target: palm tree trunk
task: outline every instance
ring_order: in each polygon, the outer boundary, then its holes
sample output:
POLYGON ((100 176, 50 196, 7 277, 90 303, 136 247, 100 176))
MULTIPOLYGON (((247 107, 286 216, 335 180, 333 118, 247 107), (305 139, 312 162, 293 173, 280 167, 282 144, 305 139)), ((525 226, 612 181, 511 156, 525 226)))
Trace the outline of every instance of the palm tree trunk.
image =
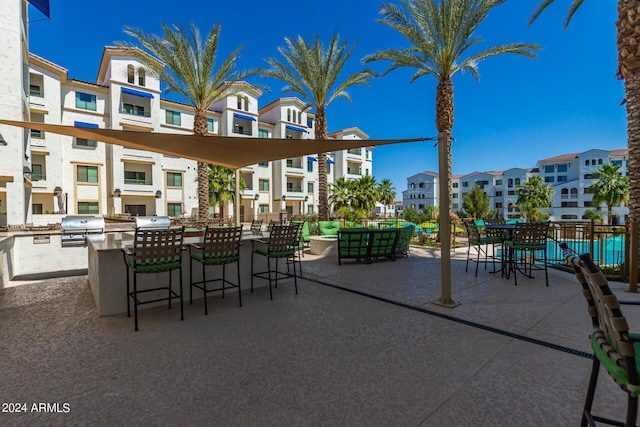
MULTIPOLYGON (((436 126, 439 132, 446 133, 447 167, 447 184, 449 201, 451 201, 453 192, 452 188, 452 152, 451 148, 452 134, 451 130, 454 123, 454 113, 453 94, 454 88, 451 80, 448 76, 440 79, 437 87, 436 100, 436 126)), ((442 180, 442 171, 440 171, 440 176, 442 180)), ((443 139, 439 138, 440 142, 443 139)))
MULTIPOLYGON (((318 153, 318 220, 325 221, 329 219, 328 200, 328 194, 327 161, 326 153, 318 153)), ((316 113, 316 139, 326 139, 327 134, 326 111, 320 107, 316 113)))
MULTIPOLYGON (((198 194, 198 220, 204 220, 208 217, 209 207, 209 190, 208 167, 208 163, 198 162, 197 166, 198 194)), ((208 134, 206 115, 203 111, 196 110, 194 118, 194 134, 197 135, 204 136, 208 134)))
POLYGON ((635 221, 640 221, 640 47, 637 42, 640 25, 640 0, 618 0, 617 38, 618 54, 619 76, 624 79, 628 129, 628 145, 629 163, 628 167, 629 183, 629 202, 630 220, 635 221))

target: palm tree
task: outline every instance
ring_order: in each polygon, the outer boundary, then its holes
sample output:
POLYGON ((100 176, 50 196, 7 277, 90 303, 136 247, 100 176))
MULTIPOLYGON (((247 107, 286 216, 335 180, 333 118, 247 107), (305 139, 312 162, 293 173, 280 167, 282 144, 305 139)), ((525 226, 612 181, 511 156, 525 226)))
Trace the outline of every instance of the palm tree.
MULTIPOLYGON (((161 35, 150 34, 138 28, 128 26, 123 29, 125 33, 137 39, 148 52, 142 50, 133 44, 125 42, 116 42, 117 46, 125 50, 128 54, 145 62, 147 74, 157 75, 166 86, 165 92, 174 92, 182 96, 194 109, 194 134, 203 136, 208 134, 206 111, 216 102, 224 97, 234 93, 233 84, 245 78, 253 72, 235 70, 241 47, 236 48, 218 67, 216 63, 221 27, 216 23, 203 41, 197 26, 191 24, 188 30, 176 25, 170 27, 161 22, 165 34, 161 35), (150 59, 149 53, 161 61, 150 59)), ((198 217, 203 218, 207 217, 209 204, 208 165, 198 161, 198 217)))
POLYGON ((592 185, 585 189, 585 192, 593 195, 592 203, 596 206, 600 206, 603 202, 607 207, 608 224, 612 226, 613 220, 613 207, 628 202, 629 186, 629 177, 621 175, 619 171, 620 165, 604 164, 595 171, 599 177, 592 185))
POLYGON ((351 191, 351 185, 352 181, 348 181, 343 177, 339 177, 331 187, 330 192, 331 193, 328 197, 328 201, 330 202, 333 207, 333 211, 342 213, 346 214, 350 211, 351 191))
POLYGON ((415 68, 416 72, 411 78, 411 82, 425 75, 431 75, 437 78, 438 82, 436 97, 436 125, 438 132, 445 135, 446 147, 439 147, 439 151, 446 148, 447 158, 449 201, 452 197, 451 149, 452 131, 454 121, 453 90, 452 76, 461 72, 467 72, 479 80, 478 63, 486 58, 507 53, 519 54, 536 59, 534 51, 541 49, 537 44, 513 43, 489 47, 479 51, 469 52, 470 48, 475 48, 483 40, 474 34, 477 27, 484 21, 490 10, 507 0, 399 0, 404 8, 391 3, 383 3, 380 12, 383 17, 380 22, 398 31, 408 39, 410 46, 406 48, 381 50, 365 57, 364 63, 381 60, 392 61, 391 65, 384 73, 385 75, 398 68, 405 67, 415 68))
MULTIPOLYGON (((338 33, 334 33, 333 37, 326 48, 317 34, 312 45, 299 35, 296 39, 285 38, 286 47, 278 47, 278 52, 284 57, 284 61, 273 58, 265 58, 271 69, 260 71, 264 76, 271 77, 281 80, 287 84, 282 92, 298 94, 307 104, 307 108, 314 107, 316 116, 316 139, 327 139, 327 126, 326 109, 331 102, 338 98, 344 98, 351 102, 347 89, 356 85, 368 85, 368 79, 374 76, 373 72, 369 70, 364 70, 356 72, 339 81, 340 74, 346 62, 350 57, 357 43, 347 48, 347 41, 340 42, 340 37, 338 33)), ((318 153, 318 203, 319 207, 318 220, 328 220, 328 209, 326 153, 318 153)))
POLYGON ((517 185, 515 189, 515 193, 518 197, 516 205, 526 218, 532 219, 543 214, 540 208, 550 207, 554 191, 548 184, 544 183, 540 176, 533 176, 526 181, 523 185, 517 185))
MULTIPOLYGON (((224 220, 224 206, 231 202, 235 203, 235 187, 236 183, 235 178, 235 171, 229 168, 217 165, 208 165, 208 184, 209 192, 207 205, 213 206, 218 205, 220 209, 220 218, 224 220)), ((243 180, 239 181, 240 190, 243 190, 246 185, 243 180)))
POLYGON ((352 205, 354 212, 358 212, 362 216, 368 215, 371 211, 375 209, 375 204, 380 198, 375 178, 369 175, 365 175, 358 179, 359 180, 352 181, 352 205))
POLYGON ((378 201, 384 205, 384 217, 387 218, 387 206, 392 204, 396 196, 395 188, 393 186, 392 182, 388 179, 383 179, 378 186, 379 199, 378 201))
MULTIPOLYGON (((401 67, 410 67, 416 70, 411 79, 411 83, 423 75, 434 75, 438 81, 436 96, 436 126, 438 130, 438 147, 439 167, 442 180, 440 190, 441 224, 447 224, 451 221, 449 208, 453 193, 452 188, 451 132, 454 122, 453 89, 452 77, 459 72, 468 72, 479 80, 478 63, 489 57, 507 53, 512 53, 535 58, 535 51, 541 48, 535 44, 513 43, 477 50, 482 40, 473 33, 487 16, 490 10, 507 0, 399 0, 402 6, 383 2, 380 12, 383 17, 380 22, 394 29, 406 37, 411 46, 403 49, 389 49, 376 52, 364 58, 365 63, 380 60, 385 60, 393 62, 384 74, 401 67), (442 178, 446 172, 446 179, 442 178)), ((437 301, 442 304, 450 306, 455 304, 451 297, 450 240, 450 231, 448 226, 441 226, 441 234, 441 269, 442 295, 437 301)))
MULTIPOLYGON (((626 105, 629 159, 628 171, 629 177, 629 204, 630 220, 635 221, 640 221, 640 88, 640 45, 637 41, 640 30, 640 21, 637 16, 640 11, 640 0, 618 0, 617 7, 618 19, 616 23, 617 35, 618 67, 618 77, 624 80, 626 105)), ((584 0, 571 0, 570 7, 565 23, 565 28, 567 27, 578 8, 583 4, 584 0)), ((535 11, 530 20, 532 24, 538 17, 554 0, 544 0, 535 11)))

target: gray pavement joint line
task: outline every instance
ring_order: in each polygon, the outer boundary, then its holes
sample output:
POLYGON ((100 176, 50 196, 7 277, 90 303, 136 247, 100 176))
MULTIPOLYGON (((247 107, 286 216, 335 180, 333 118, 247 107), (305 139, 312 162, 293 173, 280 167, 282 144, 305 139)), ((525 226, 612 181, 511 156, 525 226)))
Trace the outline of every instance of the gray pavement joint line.
POLYGON ((458 318, 445 314, 419 307, 414 306, 356 290, 329 283, 316 279, 304 277, 305 280, 321 285, 348 292, 415 311, 455 322, 515 339, 549 348, 588 359, 593 359, 593 355, 589 353, 541 340, 529 337, 475 322, 458 318))

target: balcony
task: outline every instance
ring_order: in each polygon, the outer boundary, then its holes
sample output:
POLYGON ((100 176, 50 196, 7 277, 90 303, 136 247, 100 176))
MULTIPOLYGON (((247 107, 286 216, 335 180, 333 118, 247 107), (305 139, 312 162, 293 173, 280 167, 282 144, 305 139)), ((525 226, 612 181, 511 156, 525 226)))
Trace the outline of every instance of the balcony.
POLYGON ((131 109, 127 108, 120 109, 120 113, 126 115, 131 115, 135 116, 148 118, 151 117, 151 113, 149 111, 145 111, 144 109, 140 107, 140 108, 131 109))
POLYGON ((151 185, 153 184, 152 180, 144 179, 129 179, 125 178, 124 181, 125 184, 142 185, 151 185))
POLYGON ((46 180, 46 174, 42 173, 33 173, 32 171, 31 176, 31 181, 42 181, 46 180))
POLYGON ((362 152, 362 149, 358 148, 359 149, 351 149, 347 150, 347 153, 353 155, 361 156, 362 152))
POLYGON ((286 165, 288 168, 301 169, 303 168, 301 159, 297 158, 299 159, 287 159, 286 161, 286 165))

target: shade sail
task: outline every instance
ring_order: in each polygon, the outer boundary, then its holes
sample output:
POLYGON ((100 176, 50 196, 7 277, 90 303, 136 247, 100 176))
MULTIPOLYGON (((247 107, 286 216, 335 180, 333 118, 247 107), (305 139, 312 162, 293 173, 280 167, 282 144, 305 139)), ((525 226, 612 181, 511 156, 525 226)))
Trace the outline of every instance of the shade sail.
POLYGON ((141 91, 125 87, 122 87, 122 93, 124 93, 142 97, 150 98, 154 98, 153 94, 146 92, 141 91))
POLYGON ((4 120, 0 119, 1 124, 54 133, 156 152, 223 166, 235 169, 263 162, 307 155, 317 153, 337 151, 362 147, 424 141, 431 138, 398 139, 388 140, 336 140, 282 139, 239 137, 186 135, 144 132, 97 128, 90 128, 29 122, 4 120))

